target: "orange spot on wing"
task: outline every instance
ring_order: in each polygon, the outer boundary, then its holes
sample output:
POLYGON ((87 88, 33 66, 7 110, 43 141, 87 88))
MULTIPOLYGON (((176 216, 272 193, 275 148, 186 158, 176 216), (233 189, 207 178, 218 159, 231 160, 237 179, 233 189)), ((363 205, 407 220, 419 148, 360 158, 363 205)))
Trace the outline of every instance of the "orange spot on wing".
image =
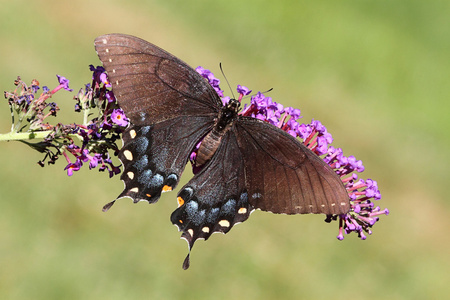
POLYGON ((150 194, 146 194, 147 197, 151 198, 151 195, 150 194))
POLYGON ((172 187, 171 187, 167 185, 165 185, 162 189, 163 192, 167 192, 172 190, 172 187))
POLYGON ((178 207, 182 206, 184 204, 184 200, 180 197, 177 198, 178 203, 178 207))

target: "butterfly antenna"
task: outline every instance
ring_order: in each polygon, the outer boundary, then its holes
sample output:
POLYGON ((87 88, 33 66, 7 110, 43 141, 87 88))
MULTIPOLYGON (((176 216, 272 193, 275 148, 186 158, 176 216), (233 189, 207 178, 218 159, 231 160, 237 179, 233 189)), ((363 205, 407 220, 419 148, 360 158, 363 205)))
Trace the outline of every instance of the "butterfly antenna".
POLYGON ((262 94, 270 92, 274 89, 272 88, 271 88, 268 90, 260 93, 264 93, 262 94))
POLYGON ((234 99, 236 99, 234 95, 233 91, 229 82, 227 78, 224 73, 223 68, 222 70, 222 65, 223 64, 219 63, 220 69, 222 74, 226 81, 229 88, 234 99))
MULTIPOLYGON (((264 94, 272 91, 273 89, 274 88, 270 88, 269 90, 263 92, 259 92, 263 94, 264 94)), ((257 94, 251 94, 253 95, 248 95, 242 98, 245 99, 246 98, 255 96, 257 94)))

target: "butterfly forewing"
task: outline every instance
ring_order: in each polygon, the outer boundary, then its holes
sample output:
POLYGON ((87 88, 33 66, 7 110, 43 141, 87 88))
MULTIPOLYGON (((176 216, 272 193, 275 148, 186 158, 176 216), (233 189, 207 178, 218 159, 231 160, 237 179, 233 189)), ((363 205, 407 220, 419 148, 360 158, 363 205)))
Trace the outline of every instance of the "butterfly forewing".
MULTIPOLYGON (((120 106, 132 124, 123 135, 124 144, 119 156, 125 168, 121 178, 125 184, 125 188, 118 198, 128 196, 136 202, 142 200, 153 202, 158 200, 162 192, 170 190, 176 186, 190 154, 197 143, 210 129, 218 113, 222 102, 215 91, 204 78, 182 61, 156 46, 136 37, 119 34, 111 34, 98 37, 95 41, 96 50, 108 75, 114 93, 120 106)), ((104 208, 110 208, 111 204, 104 208)))
POLYGON ((135 125, 147 125, 180 116, 217 115, 222 102, 214 90, 203 77, 185 63, 169 53, 154 45, 136 37, 119 34, 111 34, 98 37, 95 41, 96 51, 106 70, 115 95, 122 109, 135 125))

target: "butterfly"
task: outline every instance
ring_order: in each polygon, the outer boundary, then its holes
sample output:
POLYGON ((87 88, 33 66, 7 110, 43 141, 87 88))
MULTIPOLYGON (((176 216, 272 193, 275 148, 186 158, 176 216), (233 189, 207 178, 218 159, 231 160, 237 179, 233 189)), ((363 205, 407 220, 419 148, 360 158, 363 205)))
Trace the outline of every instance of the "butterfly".
MULTIPOLYGON (((115 97, 131 123, 123 133, 123 146, 118 154, 124 169, 121 178, 126 186, 117 199, 129 196, 135 203, 141 201, 156 202, 163 192, 170 191, 176 187, 190 155, 201 141, 195 164, 201 170, 177 193, 178 207, 171 215, 171 222, 176 225, 189 246, 189 250, 182 267, 187 270, 190 264, 190 252, 196 240, 201 239, 207 240, 214 232, 227 233, 235 224, 245 221, 255 209, 284 214, 305 214, 309 213, 333 215, 347 213, 350 207, 348 194, 338 175, 318 156, 292 136, 273 125, 255 118, 239 115, 240 101, 232 99, 225 105, 209 82, 184 62, 162 49, 137 37, 121 34, 107 34, 95 39, 95 49, 108 75, 115 97)), ((105 206, 106 211, 115 200, 105 206)))

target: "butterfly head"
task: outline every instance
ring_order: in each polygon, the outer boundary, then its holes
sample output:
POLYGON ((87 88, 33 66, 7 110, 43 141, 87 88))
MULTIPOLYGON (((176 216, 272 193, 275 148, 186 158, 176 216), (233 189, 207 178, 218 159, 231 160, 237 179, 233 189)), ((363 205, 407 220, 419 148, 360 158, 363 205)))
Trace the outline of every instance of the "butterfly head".
POLYGON ((230 99, 226 106, 227 110, 232 111, 233 111, 237 114, 239 110, 240 106, 240 101, 236 99, 230 99))
POLYGON ((238 113, 240 107, 240 103, 239 100, 234 99, 230 99, 228 103, 224 106, 222 108, 219 114, 216 125, 216 129, 219 131, 223 131, 225 128, 230 127, 227 125, 231 124, 236 117, 238 113))

